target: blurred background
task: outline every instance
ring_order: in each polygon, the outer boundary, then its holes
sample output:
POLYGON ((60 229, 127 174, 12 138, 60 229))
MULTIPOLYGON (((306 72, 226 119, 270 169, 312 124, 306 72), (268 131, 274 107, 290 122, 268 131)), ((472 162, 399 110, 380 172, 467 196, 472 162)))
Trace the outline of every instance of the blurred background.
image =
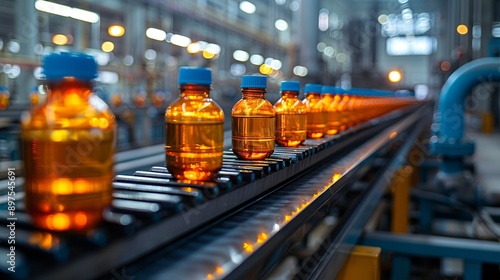
MULTIPOLYGON (((480 57, 498 55, 500 30, 500 2, 492 0, 444 0, 440 1, 382 0, 378 1, 366 0, 199 0, 167 1, 151 0, 129 1, 110 0, 106 1, 86 0, 34 1, 1 0, 0 6, 0 159, 13 160, 20 158, 16 144, 20 114, 43 101, 45 96, 40 66, 43 55, 55 51, 80 51, 93 55, 100 66, 100 74, 94 91, 112 107, 119 121, 118 150, 163 143, 163 116, 166 106, 178 96, 177 73, 181 65, 212 67, 214 80, 212 96, 229 116, 232 105, 240 98, 240 77, 245 74, 261 73, 269 76, 268 98, 274 103, 279 97, 279 82, 290 79, 299 80, 302 85, 311 82, 344 87, 359 87, 395 90, 407 90, 418 98, 435 98, 447 77, 462 64, 480 57)), ((496 95, 471 105, 482 110, 492 111, 498 120, 498 101, 496 95)), ((226 130, 231 127, 227 121, 226 130)))
MULTIPOLYGON (((125 264, 136 263, 128 267, 130 275, 160 275, 171 268, 206 275, 206 279, 216 279, 223 273, 235 273, 219 264, 240 263, 240 256, 253 256, 235 271, 246 277, 275 270, 277 277, 299 271, 310 273, 337 272, 352 247, 344 247, 348 242, 357 243, 364 227, 364 245, 381 247, 385 237, 388 245, 394 245, 382 259, 384 274, 392 273, 394 279, 482 279, 499 279, 500 197, 498 162, 500 155, 500 103, 497 64, 488 63, 492 74, 462 75, 459 79, 479 85, 464 99, 465 125, 461 125, 462 105, 451 98, 442 114, 432 114, 432 102, 426 102, 384 120, 376 119, 367 127, 355 128, 321 146, 310 145, 289 151, 283 147, 270 162, 247 166, 224 154, 229 170, 214 183, 187 185, 165 179, 165 156, 165 110, 179 95, 177 76, 181 65, 212 68, 213 86, 211 96, 225 111, 225 149, 231 146, 231 108, 240 98, 241 75, 258 73, 268 76, 268 98, 273 104, 280 98, 279 85, 285 80, 336 86, 344 88, 364 88, 395 91, 397 95, 436 101, 445 82, 457 68, 479 58, 500 56, 500 0, 120 0, 0 0, 0 183, 0 197, 7 210, 7 167, 16 171, 16 206, 20 214, 18 222, 18 270, 33 276, 49 277, 38 271, 77 275, 72 279, 107 273, 106 279, 125 278, 125 264), (22 221, 23 175, 19 134, 21 114, 43 103, 47 95, 41 68, 43 55, 62 51, 77 51, 93 55, 99 66, 99 75, 93 91, 110 106, 117 119, 117 149, 114 168, 115 178, 114 201, 102 229, 85 236, 48 234, 34 231, 27 216, 22 221), (390 229, 395 233, 425 234, 421 237, 396 240, 398 235, 381 235, 378 229, 389 230, 391 219, 402 226, 390 229), (463 130, 475 141, 477 150, 473 163, 469 159, 474 147, 467 139, 438 133, 463 130), (150 184, 171 186, 172 202, 149 188, 150 184), (430 254, 436 259, 419 259, 410 266, 410 257, 430 254), (430 235, 459 236, 461 240, 435 239, 430 235), (322 259, 313 272, 308 259, 316 261, 317 251, 322 259), (213 203, 204 203, 219 187, 213 203), (302 194, 317 190, 309 201, 302 194), (286 222, 281 229, 273 217, 286 222), (234 244, 223 249, 226 239, 234 244), (292 263, 286 263, 287 254, 292 255, 292 263), (200 195, 195 198, 191 195, 192 188, 200 195), (261 217, 269 217, 269 224, 262 222, 261 217), (282 260, 285 270, 276 269, 282 260), (398 220, 388 214, 400 213, 398 220)), ((7 246, 0 247, 1 263, 6 266, 7 246)), ((4 227, 1 236, 7 238, 8 227, 4 227)), ((8 211, 0 211, 5 223, 8 211)))

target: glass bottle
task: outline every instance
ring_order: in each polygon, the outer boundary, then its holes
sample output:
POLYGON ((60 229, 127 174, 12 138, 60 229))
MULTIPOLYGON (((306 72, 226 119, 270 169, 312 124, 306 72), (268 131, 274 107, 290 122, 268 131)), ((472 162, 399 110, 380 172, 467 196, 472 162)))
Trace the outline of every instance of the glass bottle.
POLYGON ((351 116, 355 115, 354 123, 357 124, 364 122, 370 119, 370 114, 371 108, 366 106, 370 100, 370 96, 373 94, 374 90, 371 90, 359 88, 351 88, 350 90, 346 90, 346 94, 347 93, 351 95, 351 101, 354 97, 354 104, 352 112, 351 111, 351 116))
POLYGON ((242 77, 241 86, 242 98, 232 107, 232 148, 233 152, 238 158, 245 159, 262 159, 268 157, 274 152, 275 142, 275 111, 272 104, 265 98, 267 83, 267 77, 258 75, 247 75, 242 77))
POLYGON ((101 220, 103 209, 111 204, 111 199, 115 145, 116 119, 106 104, 92 92, 94 79, 98 76, 97 66, 92 56, 83 54, 62 52, 50 54, 43 59, 43 73, 47 82, 48 94, 45 103, 22 115, 21 124, 21 136, 25 177, 26 207, 35 225, 44 229, 60 231, 67 230, 82 230, 91 228, 101 220))
POLYGON ((305 84, 304 91, 306 96, 303 102, 307 108, 307 138, 315 139, 322 138, 326 134, 328 117, 326 109, 323 102, 321 98, 321 94, 322 84, 305 84))
POLYGON ((327 130, 326 135, 335 135, 340 131, 342 126, 341 121, 341 115, 339 105, 342 99, 340 95, 340 88, 332 86, 322 86, 322 100, 326 109, 327 113, 327 130))
POLYGON ((165 142, 166 160, 166 168, 178 179, 182 179, 199 181, 214 180, 222 165, 222 160, 224 136, 224 113, 217 103, 210 98, 212 79, 212 72, 209 68, 181 67, 179 71, 178 82, 181 94, 166 110, 165 116, 166 128, 165 142))
POLYGON ((281 146, 285 146, 294 147, 298 146, 306 140, 307 136, 307 106, 299 99, 300 85, 299 81, 283 81, 280 86, 281 98, 275 103, 274 107, 276 111, 276 143, 281 146))
POLYGON ((352 126, 351 108, 352 102, 349 94, 343 93, 345 94, 340 95, 340 101, 338 102, 337 109, 338 112, 340 117, 341 130, 343 131, 352 126))
POLYGON ((348 102, 346 105, 346 109, 347 117, 349 121, 347 127, 352 127, 358 124, 359 124, 359 118, 360 116, 358 110, 358 105, 360 100, 361 100, 358 94, 356 93, 351 92, 345 95, 349 96, 349 98, 348 102))
POLYGON ((9 104, 10 94, 6 86, 0 86, 0 110, 5 110, 8 106, 9 104))

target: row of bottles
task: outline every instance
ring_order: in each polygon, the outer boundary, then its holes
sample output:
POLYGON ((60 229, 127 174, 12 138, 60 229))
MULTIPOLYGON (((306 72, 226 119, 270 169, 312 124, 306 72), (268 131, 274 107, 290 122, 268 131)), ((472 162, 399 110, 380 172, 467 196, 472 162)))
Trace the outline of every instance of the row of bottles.
MULTIPOLYGON (((389 102, 395 98, 368 97, 365 89, 354 89, 349 91, 334 87, 308 83, 305 87, 306 97, 303 101, 299 99, 300 85, 299 81, 283 81, 280 86, 281 98, 273 105, 266 99, 267 77, 258 75, 247 75, 242 77, 241 84, 242 97, 231 109, 232 133, 232 151, 239 158, 245 160, 259 160, 270 156, 274 151, 275 144, 287 147, 296 147, 303 143, 307 138, 318 139, 328 135, 335 135, 340 131, 386 113, 403 105, 401 102, 389 102)), ((211 70, 204 68, 181 67, 179 73, 179 81, 181 96, 168 107, 165 115, 166 131, 166 167, 178 180, 213 180, 222 166, 224 113, 221 108, 210 98, 211 80, 211 70)))
MULTIPOLYGON (((45 102, 22 116, 21 125, 26 198, 26 207, 36 226, 50 230, 81 230, 91 228, 100 221, 102 211, 111 204, 116 126, 115 118, 106 104, 93 93, 93 81, 98 75, 97 66, 92 56, 67 52, 48 55, 43 59, 43 73, 47 82, 48 94, 45 102)), ((286 146, 298 146, 308 138, 316 139, 335 134, 348 127, 398 108, 402 104, 378 98, 366 98, 347 94, 338 88, 311 84, 305 86, 306 98, 299 100, 300 84, 296 81, 285 81, 280 85, 281 99, 273 105, 266 99, 267 77, 251 75, 242 77, 241 85, 242 99, 235 104, 231 111, 232 129, 232 149, 237 158, 252 160, 266 158, 274 152, 275 144, 286 146)), ((165 111, 165 143, 166 167, 177 179, 198 181, 213 180, 221 168, 224 143, 224 112, 210 97, 212 79, 211 70, 207 68, 180 67, 178 81, 181 95, 165 111)))

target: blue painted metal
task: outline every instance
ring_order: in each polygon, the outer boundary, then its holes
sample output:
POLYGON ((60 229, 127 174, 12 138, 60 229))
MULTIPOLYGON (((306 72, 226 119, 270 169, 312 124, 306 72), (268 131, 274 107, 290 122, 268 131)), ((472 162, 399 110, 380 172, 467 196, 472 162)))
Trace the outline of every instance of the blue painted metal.
POLYGON ((433 153, 443 155, 442 171, 446 173, 453 173, 462 172, 465 168, 460 162, 463 156, 469 155, 473 153, 474 147, 472 143, 463 140, 464 136, 464 105, 465 99, 472 89, 478 84, 496 82, 500 81, 500 58, 481 58, 468 63, 456 70, 448 79, 442 89, 440 94, 438 108, 440 116, 438 136, 431 138, 431 150, 433 153))
POLYGON ((426 234, 430 234, 432 230, 433 210, 433 203, 430 201, 426 199, 419 199, 419 228, 420 232, 426 234))
POLYGON ((463 139, 459 142, 452 138, 449 138, 447 141, 445 138, 436 136, 430 139, 431 149, 432 154, 439 154, 452 157, 461 157, 473 154, 475 148, 473 142, 469 140, 463 139))
POLYGON ((463 280, 473 280, 482 279, 482 266, 481 262, 473 261, 465 261, 464 266, 463 280))
POLYGON ((360 96, 364 96, 383 97, 395 97, 395 92, 391 91, 381 90, 370 89, 362 88, 351 88, 346 90, 345 89, 345 93, 352 95, 360 96))
POLYGON ((393 252, 399 254, 404 254, 410 256, 432 257, 441 258, 450 257, 463 259, 466 261, 474 261, 480 263, 496 263, 500 264, 500 243, 498 242, 457 238, 434 236, 412 234, 408 235, 396 234, 377 232, 370 232, 365 234, 361 242, 361 245, 380 247, 384 251, 393 252))
POLYGON ((500 38, 492 38, 489 43, 488 46, 488 56, 493 57, 499 57, 500 55, 500 38))
POLYGON ((392 262, 391 279, 394 280, 406 279, 410 279, 410 275, 411 261, 409 257, 408 256, 400 255, 394 255, 392 262))
POLYGON ((361 242, 362 245, 379 247, 385 252, 393 252, 394 256, 392 264, 391 279, 409 279, 411 266, 410 257, 414 256, 444 258, 450 257, 464 259, 464 267, 463 280, 472 280, 481 279, 482 273, 482 263, 500 263, 500 244, 497 242, 476 240, 457 238, 420 235, 405 235, 380 232, 370 232, 365 234, 361 242))

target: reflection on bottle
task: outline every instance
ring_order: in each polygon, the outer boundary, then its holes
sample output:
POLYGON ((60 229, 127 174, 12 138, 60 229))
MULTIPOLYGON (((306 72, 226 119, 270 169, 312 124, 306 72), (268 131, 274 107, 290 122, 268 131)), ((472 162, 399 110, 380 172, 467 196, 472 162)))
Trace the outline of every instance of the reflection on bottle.
POLYGON ((298 81, 283 81, 280 87, 281 97, 274 106, 276 113, 276 143, 281 146, 287 146, 294 147, 298 146, 306 140, 307 136, 307 108, 305 104, 299 100, 300 84, 298 81))
POLYGON ((267 83, 267 76, 248 75, 242 77, 241 87, 242 97, 232 108, 232 148, 235 155, 243 159, 262 159, 268 157, 274 152, 275 140, 275 111, 271 103, 265 98, 267 83))
POLYGON ((92 93, 93 79, 97 78, 97 65, 91 56, 75 53, 55 53, 44 57, 43 69, 49 91, 45 103, 24 114, 21 121, 21 135, 25 176, 26 206, 36 226, 50 230, 81 230, 90 228, 102 220, 102 211, 111 203, 111 183, 113 176, 113 168, 115 148, 115 136, 116 126, 115 117, 104 102, 92 93))
POLYGON ((165 140, 166 162, 167 169, 178 179, 197 180, 214 180, 222 166, 222 159, 224 136, 224 113, 217 103, 210 98, 210 94, 212 79, 210 68, 180 67, 178 82, 180 86, 181 96, 168 107, 165 114, 166 130, 165 140))
POLYGON ((327 111, 321 98, 321 94, 322 84, 306 84, 304 90, 306 96, 303 101, 307 108, 307 138, 315 139, 322 138, 326 134, 328 117, 327 111))
POLYGON ((339 106, 342 99, 340 95, 341 89, 337 87, 329 86, 322 86, 322 100, 326 109, 327 113, 327 135, 334 135, 338 133, 342 129, 342 125, 341 114, 339 106))

